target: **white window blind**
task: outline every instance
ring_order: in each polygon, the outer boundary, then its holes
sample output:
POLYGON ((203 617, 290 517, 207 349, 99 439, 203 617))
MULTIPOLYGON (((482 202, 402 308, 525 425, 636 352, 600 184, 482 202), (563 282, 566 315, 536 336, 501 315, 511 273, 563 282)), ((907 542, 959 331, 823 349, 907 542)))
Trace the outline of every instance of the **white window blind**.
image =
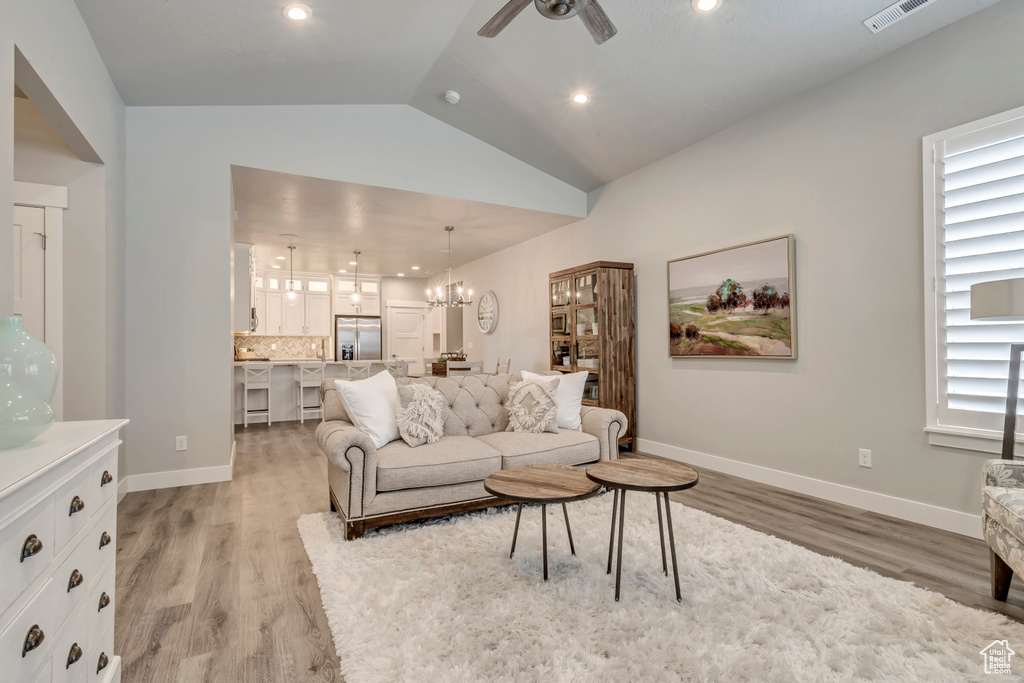
POLYGON ((935 426, 1000 431, 1006 401, 1010 343, 1024 341, 1024 323, 972 320, 970 316, 970 286, 975 283, 1024 276, 1024 111, 1019 110, 925 139, 933 145, 933 184, 925 190, 932 193, 933 213, 926 217, 926 246, 934 251, 925 258, 934 258, 934 310, 929 313, 934 322, 929 341, 934 343, 934 412, 935 426))

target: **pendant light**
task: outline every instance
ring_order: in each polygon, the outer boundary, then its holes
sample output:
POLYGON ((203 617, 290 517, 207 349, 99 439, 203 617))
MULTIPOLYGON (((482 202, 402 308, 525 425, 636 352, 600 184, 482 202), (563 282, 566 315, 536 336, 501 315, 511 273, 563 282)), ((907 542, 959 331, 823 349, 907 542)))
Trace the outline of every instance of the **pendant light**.
POLYGON ((428 288, 426 292, 427 305, 434 307, 464 307, 472 304, 472 290, 470 289, 464 294, 462 286, 457 282, 453 273, 451 261, 452 255, 451 238, 454 226, 444 226, 448 236, 448 263, 445 276, 434 290, 428 288))
POLYGON ((350 298, 352 303, 358 303, 360 299, 358 281, 358 260, 361 253, 360 251, 354 251, 355 256, 354 291, 350 298))
POLYGON ((290 251, 290 259, 289 278, 286 296, 289 299, 294 300, 297 295, 294 288, 294 273, 293 269, 294 261, 294 251, 295 247, 291 245, 287 247, 290 251))

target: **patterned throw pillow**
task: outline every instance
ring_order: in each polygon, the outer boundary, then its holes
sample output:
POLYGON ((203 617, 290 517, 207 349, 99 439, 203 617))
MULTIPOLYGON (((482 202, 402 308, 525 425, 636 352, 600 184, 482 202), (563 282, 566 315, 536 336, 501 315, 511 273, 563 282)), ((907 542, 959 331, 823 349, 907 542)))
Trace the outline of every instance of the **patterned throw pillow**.
POLYGON ((446 400, 442 393, 424 384, 398 385, 398 399, 396 405, 396 419, 401 438, 411 447, 436 443, 443 436, 444 420, 444 411, 447 406, 446 400))
POLYGON ((557 432, 557 418, 558 408, 555 396, 559 381, 558 376, 535 381, 511 383, 505 405, 509 415, 509 424, 506 431, 510 431, 530 433, 557 432))

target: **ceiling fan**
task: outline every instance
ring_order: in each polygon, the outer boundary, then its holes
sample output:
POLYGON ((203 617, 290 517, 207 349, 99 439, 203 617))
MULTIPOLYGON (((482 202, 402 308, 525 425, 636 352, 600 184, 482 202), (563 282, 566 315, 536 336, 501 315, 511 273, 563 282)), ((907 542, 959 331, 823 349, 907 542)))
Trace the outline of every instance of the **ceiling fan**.
POLYGON ((598 0, 510 0, 507 4, 478 31, 478 36, 492 38, 496 36, 528 5, 532 2, 540 14, 550 19, 561 20, 579 16, 597 44, 601 44, 615 35, 617 31, 599 4, 598 0))

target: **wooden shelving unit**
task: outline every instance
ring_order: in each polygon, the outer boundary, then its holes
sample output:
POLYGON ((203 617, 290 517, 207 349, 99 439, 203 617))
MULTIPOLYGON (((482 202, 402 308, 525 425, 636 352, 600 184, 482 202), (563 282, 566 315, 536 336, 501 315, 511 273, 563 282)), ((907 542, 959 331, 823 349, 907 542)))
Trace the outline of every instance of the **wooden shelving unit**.
POLYGON ((628 431, 619 441, 635 448, 636 422, 634 289, 633 264, 599 261, 549 274, 550 312, 549 333, 550 369, 566 373, 587 370, 589 374, 584 394, 584 404, 616 409, 624 413, 629 421, 628 431))

